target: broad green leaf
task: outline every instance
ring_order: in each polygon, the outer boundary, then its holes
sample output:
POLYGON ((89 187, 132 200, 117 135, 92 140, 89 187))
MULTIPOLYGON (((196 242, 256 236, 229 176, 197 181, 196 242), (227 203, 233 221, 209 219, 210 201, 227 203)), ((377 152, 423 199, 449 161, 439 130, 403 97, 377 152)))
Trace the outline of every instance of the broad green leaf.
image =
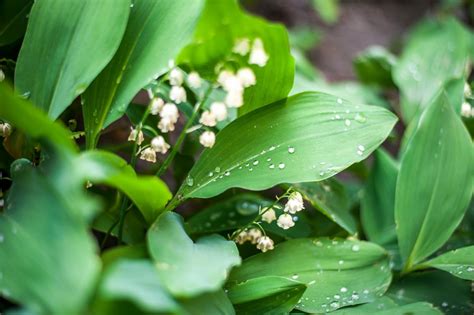
POLYGON ((144 313, 161 313, 176 312, 179 308, 177 304, 162 285, 155 267, 149 260, 125 260, 118 261, 107 268, 98 289, 98 297, 103 304, 99 306, 102 314, 108 309, 108 313, 112 315, 111 309, 116 303, 124 300, 132 302, 144 313))
POLYGON ((70 104, 77 96, 81 94, 111 59, 119 44, 124 31, 130 9, 130 0, 106 0, 102 1, 88 0, 44 0, 34 2, 29 18, 28 27, 18 59, 15 75, 16 89, 55 120, 70 104))
POLYGON ((0 4, 0 46, 4 46, 14 42, 23 36, 25 32, 28 19, 28 14, 30 10, 34 0, 3 0, 0 4))
POLYGON ((134 2, 130 10, 130 17, 121 44, 112 60, 86 91, 83 97, 83 111, 88 147, 95 147, 99 132, 124 114, 129 104, 140 89, 168 70, 168 61, 175 58, 179 51, 190 39, 195 25, 203 4, 203 0, 188 1, 184 0, 142 0, 134 2))
POLYGON ((215 291, 223 285, 231 268, 240 264, 240 259, 237 248, 234 242, 225 240, 222 236, 212 235, 200 238, 195 243, 185 234, 182 219, 178 214, 171 212, 165 212, 157 219, 148 232, 148 247, 150 254, 153 259, 162 283, 173 295, 183 297, 191 297, 202 293, 215 291))
POLYGON ((437 22, 427 20, 417 27, 406 45, 400 58, 393 71, 393 79, 401 91, 401 108, 404 119, 407 123, 414 118, 418 111, 422 111, 441 87, 453 78, 460 78, 464 76, 465 66, 469 59, 470 41, 469 35, 462 25, 453 18, 437 22))
POLYGON ((316 91, 334 95, 349 100, 354 104, 359 105, 365 104, 370 105, 375 105, 387 108, 390 107, 386 100, 379 96, 379 92, 377 88, 371 86, 363 85, 357 82, 349 81, 343 81, 335 83, 330 83, 320 76, 316 76, 315 78, 311 78, 302 73, 296 73, 294 85, 289 95, 293 95, 307 91, 316 91))
POLYGON ((443 254, 422 264, 420 267, 422 268, 431 267, 443 270, 448 272, 457 277, 468 280, 474 281, 474 246, 468 246, 470 247, 459 248, 443 254))
POLYGON ((253 279, 231 287, 228 291, 229 298, 235 306, 238 314, 287 314, 293 309, 300 299, 306 289, 306 285, 294 280, 281 277, 268 277, 253 279))
POLYGON ((139 260, 148 258, 147 248, 145 244, 141 244, 139 245, 131 245, 117 246, 107 250, 103 253, 101 257, 104 269, 113 264, 121 260, 139 260))
POLYGON ((442 271, 430 271, 428 272, 420 272, 414 273, 402 278, 391 286, 387 294, 387 296, 400 305, 409 304, 419 302, 427 302, 431 303, 447 315, 472 314, 474 310, 472 302, 471 282, 462 280, 442 271))
POLYGON ((383 245, 387 245, 396 241, 395 221, 394 216, 395 190, 398 172, 399 167, 397 163, 387 152, 382 149, 378 149, 375 153, 375 158, 371 173, 367 181, 363 197, 361 201, 361 220, 364 231, 370 241, 383 245))
POLYGON ((396 186, 395 209, 395 218, 400 251, 408 269, 418 263, 443 245, 461 221, 472 195, 474 153, 471 139, 461 120, 456 114, 445 97, 444 93, 439 93, 420 118, 419 124, 403 155, 396 186))
POLYGON ((0 118, 9 122, 16 128, 20 129, 26 134, 34 138, 42 139, 46 139, 55 144, 62 147, 65 150, 75 151, 77 149, 72 140, 69 131, 59 124, 50 120, 42 111, 23 99, 13 94, 9 87, 4 83, 0 83, 0 118))
POLYGON ((78 157, 78 162, 84 170, 86 177, 93 183, 109 185, 122 191, 129 197, 141 212, 148 223, 151 225, 161 212, 169 199, 171 198, 171 193, 165 183, 155 176, 137 176, 133 168, 124 160, 115 154, 104 151, 87 151, 78 157))
POLYGON ((345 306, 369 302, 379 295, 383 294, 390 284, 391 275, 387 253, 380 247, 374 244, 366 242, 322 238, 320 239, 303 239, 291 240, 277 245, 274 250, 253 256, 245 260, 242 265, 231 273, 228 284, 229 289, 250 280, 257 281, 266 281, 266 277, 273 276, 283 277, 301 282, 308 286, 296 308, 305 312, 329 312, 345 306))
POLYGON ((341 183, 334 179, 330 179, 317 183, 318 182, 304 183, 299 183, 292 186, 301 193, 305 199, 309 201, 314 207, 351 234, 355 234, 357 231, 356 221, 350 212, 350 205, 348 196, 344 186, 341 183))
POLYGON ((364 159, 383 142, 396 122, 396 118, 386 110, 376 107, 354 105, 330 95, 312 92, 299 94, 264 107, 234 121, 219 133, 213 148, 205 150, 191 171, 186 183, 179 189, 178 198, 186 198, 193 197, 206 198, 214 196, 232 187, 240 187, 252 190, 262 190, 280 183, 290 183, 318 181, 331 177, 354 163, 364 159))
MULTIPOLYGON (((254 194, 244 193, 220 202, 216 202, 207 208, 192 216, 186 223, 186 231, 191 234, 200 234, 221 232, 233 230, 237 229, 250 223, 257 217, 260 209, 270 205, 274 202, 254 194)), ((312 231, 307 218, 303 214, 299 213, 297 223, 292 229, 284 230, 277 226, 276 221, 273 221, 270 225, 266 222, 259 223, 267 233, 280 236, 286 238, 309 237, 312 231)), ((283 213, 283 209, 275 209, 276 215, 278 216, 283 213)))
POLYGON ((374 302, 355 307, 345 308, 337 311, 332 314, 341 315, 363 315, 367 314, 388 315, 406 315, 410 314, 437 315, 441 315, 443 314, 439 309, 435 308, 432 304, 424 302, 417 302, 400 306, 396 304, 393 301, 386 297, 382 297, 374 302))
POLYGON ((178 59, 179 63, 186 64, 202 73, 206 77, 215 78, 214 68, 227 59, 231 59, 231 65, 237 63, 239 67, 247 66, 247 59, 231 52, 236 40, 247 38, 251 40, 258 38, 262 40, 265 50, 269 57, 267 64, 263 67, 250 65, 255 74, 257 84, 244 90, 244 106, 238 109, 241 115, 286 97, 291 89, 294 75, 294 62, 290 52, 287 30, 281 25, 268 22, 262 19, 245 13, 239 6, 237 0, 207 0, 206 5, 194 36, 193 42, 182 51, 178 59))
POLYGON ((379 46, 372 46, 357 56, 353 62, 354 69, 359 80, 366 84, 378 86, 385 88, 394 86, 392 78, 392 70, 396 63, 396 57, 393 55, 383 47, 379 46))
POLYGON ((12 166, 12 174, 13 184, 8 195, 4 212, 0 214, 0 289, 4 296, 38 313, 45 314, 78 314, 84 311, 93 292, 100 267, 100 263, 96 246, 88 230, 87 219, 97 208, 96 202, 84 193, 84 183, 70 153, 51 149, 45 144, 51 156, 38 167, 23 159, 17 160, 12 166))
POLYGON ((311 0, 311 2, 315 10, 319 15, 324 22, 331 24, 337 22, 339 15, 339 0, 311 0))
POLYGON ((189 315, 197 314, 214 315, 235 315, 235 311, 232 304, 223 290, 220 290, 215 292, 202 294, 196 297, 181 300, 180 305, 187 311, 189 315))

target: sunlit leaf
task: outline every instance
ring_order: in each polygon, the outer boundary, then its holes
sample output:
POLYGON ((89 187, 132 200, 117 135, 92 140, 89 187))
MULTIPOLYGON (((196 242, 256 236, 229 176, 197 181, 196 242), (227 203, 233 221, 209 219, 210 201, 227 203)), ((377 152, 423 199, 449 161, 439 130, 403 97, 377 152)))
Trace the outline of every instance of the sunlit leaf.
POLYGON ((18 59, 15 75, 15 83, 18 91, 27 97, 37 106, 45 111, 53 119, 58 117, 71 103, 77 96, 81 94, 111 59, 119 44, 126 24, 130 7, 130 0, 106 0, 102 1, 88 0, 43 0, 34 2, 29 18, 28 27, 18 59))
POLYGON ((403 155, 396 186, 395 209, 395 218, 397 225, 397 232, 400 250, 408 268, 418 263, 443 245, 461 221, 473 193, 469 187, 473 187, 473 169, 474 153, 471 139, 462 122, 448 102, 446 96, 441 93, 432 102, 421 117, 417 128, 403 155))
POLYGON ((323 238, 321 239, 303 239, 291 240, 277 245, 274 250, 253 256, 245 260, 241 267, 236 268, 231 274, 228 284, 230 291, 233 286, 241 284, 251 280, 258 284, 259 280, 266 282, 268 276, 276 276, 298 281, 307 285, 307 288, 295 309, 311 313, 329 312, 345 306, 354 305, 371 301, 377 296, 384 293, 391 281, 391 275, 387 253, 377 245, 365 242, 323 238))

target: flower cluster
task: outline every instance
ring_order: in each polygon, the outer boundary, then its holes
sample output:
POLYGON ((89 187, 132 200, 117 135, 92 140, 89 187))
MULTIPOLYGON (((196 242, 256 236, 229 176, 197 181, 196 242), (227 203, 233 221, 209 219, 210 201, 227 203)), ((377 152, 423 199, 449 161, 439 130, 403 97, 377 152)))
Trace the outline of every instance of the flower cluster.
MULTIPOLYGON (((264 48, 263 41, 259 38, 252 40, 245 38, 236 41, 232 51, 233 57, 229 57, 229 62, 233 67, 224 66, 221 64, 216 67, 216 83, 204 81, 198 72, 192 71, 185 75, 184 71, 174 65, 174 61, 170 61, 170 72, 158 82, 168 81, 170 88, 168 93, 160 93, 160 97, 156 95, 149 89, 150 104, 146 115, 150 114, 158 117, 157 129, 163 134, 174 131, 180 115, 177 105, 189 101, 184 85, 197 95, 201 95, 201 99, 195 105, 196 113, 200 113, 199 124, 191 127, 187 126, 183 132, 190 132, 204 128, 199 137, 200 144, 209 148, 214 146, 216 139, 216 135, 213 129, 218 123, 227 119, 229 115, 229 109, 243 106, 245 89, 256 85, 256 76, 249 64, 264 67, 268 61, 269 57, 264 48), (207 97, 202 97, 202 87, 221 88, 225 93, 221 99, 215 99, 209 105, 205 105, 207 97), (201 112, 200 108, 201 104, 207 106, 201 112), (242 62, 236 62, 235 56, 239 57, 242 62), (236 64, 241 65, 236 68, 236 64)), ((154 129, 148 126, 142 127, 144 120, 135 127, 132 127, 128 139, 138 144, 138 153, 141 159, 152 163, 156 162, 156 153, 166 154, 170 147, 163 136, 159 135, 154 129), (155 134, 149 145, 140 146, 145 140, 143 127, 155 134)), ((194 116, 190 120, 191 124, 194 116)))
POLYGON ((253 222, 249 224, 249 226, 254 225, 259 228, 252 227, 252 228, 245 227, 239 230, 235 233, 233 238, 236 243, 242 244, 248 241, 256 245, 257 248, 263 252, 273 249, 274 243, 272 239, 266 235, 262 227, 258 221, 261 220, 269 224, 276 220, 279 227, 285 230, 295 226, 295 220, 292 215, 296 214, 304 209, 303 197, 300 193, 295 191, 291 192, 289 190, 282 196, 276 199, 277 201, 287 197, 287 201, 283 209, 283 213, 277 217, 275 209, 281 209, 281 207, 275 203, 272 206, 261 209, 259 216, 253 222))

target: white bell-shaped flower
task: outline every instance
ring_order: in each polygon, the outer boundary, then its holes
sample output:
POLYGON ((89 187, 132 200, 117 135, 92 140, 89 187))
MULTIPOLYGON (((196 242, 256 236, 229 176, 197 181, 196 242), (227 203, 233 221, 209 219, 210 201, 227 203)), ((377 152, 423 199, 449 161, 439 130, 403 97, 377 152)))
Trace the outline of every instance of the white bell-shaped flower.
POLYGON ((178 109, 176 105, 172 103, 166 103, 163 107, 160 113, 160 117, 163 118, 169 119, 171 122, 176 123, 179 117, 179 113, 178 109))
POLYGON ((250 239, 249 236, 248 232, 245 230, 239 233, 235 239, 235 242, 239 244, 243 244, 250 239))
POLYGON ((277 224, 279 227, 285 230, 286 230, 294 226, 295 224, 291 215, 287 213, 284 213, 278 217, 277 224))
POLYGON ((161 118, 157 126, 160 130, 162 133, 166 133, 170 131, 174 131, 175 127, 175 121, 172 121, 170 118, 166 117, 165 118, 161 118))
POLYGON ((257 66, 263 67, 265 66, 269 58, 264 48, 263 42, 260 38, 256 38, 253 43, 249 59, 249 63, 252 64, 259 65, 257 66))
POLYGON ((154 149, 150 147, 148 147, 141 151, 140 158, 140 159, 153 163, 157 162, 156 161, 156 153, 154 149))
POLYGON ((242 92, 244 89, 244 87, 241 81, 237 75, 231 75, 225 80, 222 86, 225 91, 230 92, 242 92))
POLYGON ((214 145, 216 137, 214 132, 210 131, 204 131, 200 136, 199 140, 202 146, 210 148, 214 145))
POLYGON ((256 228, 252 228, 248 230, 248 235, 249 239, 252 244, 257 244, 259 240, 262 236, 262 232, 260 229, 256 228))
POLYGON ((1 123, 0 126, 0 135, 6 138, 11 135, 12 130, 12 126, 8 123, 1 123))
POLYGON ((225 99, 225 104, 230 108, 238 108, 242 106, 244 102, 243 95, 243 91, 233 91, 227 93, 225 99))
POLYGON ((132 127, 131 126, 131 131, 128 137, 128 141, 132 141, 132 142, 136 141, 138 145, 142 145, 141 144, 144 140, 144 136, 142 131, 137 129, 135 129, 132 127))
POLYGON ((184 76, 182 71, 176 68, 175 68, 171 70, 169 74, 169 80, 171 85, 174 86, 181 86, 183 82, 184 76))
POLYGON ((213 102, 210 107, 210 110, 217 120, 218 121, 222 121, 226 119, 228 114, 226 105, 222 102, 213 102))
POLYGON ((164 104, 164 100, 158 97, 155 97, 151 99, 150 106, 150 114, 153 115, 158 115, 165 103, 164 104))
POLYGON ((232 52, 240 55, 244 56, 248 54, 250 50, 250 40, 247 38, 242 38, 236 40, 232 50, 232 52))
POLYGON ((187 81, 189 87, 196 89, 200 88, 202 84, 202 80, 200 76, 197 72, 194 71, 188 74, 187 81))
POLYGON ((274 248, 274 243, 272 239, 270 237, 266 236, 262 236, 259 240, 256 247, 263 252, 265 252, 269 250, 273 250, 274 248))
POLYGON ((204 111, 201 116, 199 122, 202 124, 206 126, 212 127, 216 126, 217 122, 216 117, 212 112, 208 111, 204 111))
POLYGON ((471 105, 467 102, 463 102, 461 108, 461 114, 462 116, 467 118, 471 117, 471 105))
POLYGON ((5 79, 5 74, 1 68, 0 70, 0 82, 4 81, 5 79))
POLYGON ((169 150, 170 146, 165 140, 162 136, 157 136, 153 138, 151 142, 151 146, 153 149, 155 151, 159 153, 164 154, 169 150))
POLYGON ((241 82, 241 83, 244 87, 248 87, 252 86, 256 84, 256 78, 254 73, 252 69, 248 67, 238 69, 237 76, 241 82))
POLYGON ((179 104, 183 102, 186 102, 187 98, 186 92, 184 88, 181 86, 172 86, 169 97, 173 101, 177 104, 179 104))
POLYGON ((221 70, 218 75, 217 82, 222 86, 224 86, 225 85, 227 80, 231 77, 234 76, 234 73, 228 70, 221 70))
POLYGON ((294 214, 304 209, 304 205, 302 195, 298 192, 293 192, 289 197, 287 202, 285 205, 284 211, 289 213, 294 214))
POLYGON ((265 211, 265 208, 264 211, 266 212, 264 212, 262 216, 262 220, 270 224, 272 222, 276 220, 276 214, 274 210, 275 209, 270 209, 265 211))

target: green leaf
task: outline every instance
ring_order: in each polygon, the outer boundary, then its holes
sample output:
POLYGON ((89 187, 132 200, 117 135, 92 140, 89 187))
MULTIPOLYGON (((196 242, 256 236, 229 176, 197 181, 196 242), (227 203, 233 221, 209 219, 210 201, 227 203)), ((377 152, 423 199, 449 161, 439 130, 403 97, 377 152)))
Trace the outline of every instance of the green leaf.
POLYGON ((357 231, 356 221, 350 212, 350 205, 349 198, 344 186, 341 183, 334 179, 330 179, 318 183, 314 182, 310 183, 298 183, 293 185, 294 188, 302 194, 304 198, 310 202, 314 207, 351 234, 355 234, 357 231))
POLYGON ((393 55, 383 47, 379 46, 372 46, 357 56, 353 62, 354 69, 359 80, 360 81, 366 84, 378 86, 385 88, 393 87, 394 85, 392 78, 392 70, 397 61, 395 56, 393 55))
POLYGON ((239 314, 287 314, 293 309, 300 299, 306 289, 306 285, 297 281, 288 279, 283 277, 275 277, 271 276, 256 279, 252 279, 241 284, 235 285, 228 291, 229 297, 239 314))
POLYGON ((78 314, 84 311, 93 292, 100 267, 100 263, 95 243, 88 231, 87 220, 97 208, 96 202, 84 193, 84 183, 70 153, 50 149, 47 145, 48 152, 52 155, 37 168, 25 159, 16 160, 12 165, 12 174, 13 184, 7 197, 5 210, 0 216, 0 289, 4 296, 23 305, 37 313, 48 314, 78 314))
POLYGON ((201 238, 195 243, 187 236, 184 230, 182 219, 177 213, 167 212, 161 215, 151 227, 148 233, 148 248, 157 268, 161 280, 165 287, 174 295, 182 297, 191 297, 201 293, 215 291, 223 285, 231 268, 240 264, 240 259, 237 248, 234 242, 225 240, 222 236, 212 235, 201 238))
POLYGON ((422 22, 414 31, 393 71, 393 79, 401 91, 401 108, 404 119, 407 123, 414 118, 418 112, 423 110, 441 87, 452 79, 463 77, 466 64, 469 60, 470 44, 469 35, 462 25, 453 18, 438 22, 430 21, 422 22))
POLYGON ((396 242, 396 237, 394 213, 395 191, 399 167, 397 163, 387 152, 382 149, 378 149, 374 154, 375 158, 371 173, 367 181, 363 197, 361 201, 361 219, 364 231, 370 241, 377 243, 381 245, 385 245, 396 242))
POLYGON ((473 163, 474 157, 471 139, 461 120, 455 113, 444 94, 440 93, 429 106, 420 118, 419 124, 403 155, 396 187, 395 208, 395 218, 400 251, 406 263, 406 268, 410 268, 431 254, 444 244, 461 221, 471 198, 473 183, 473 163))
POLYGON ((256 85, 245 89, 244 104, 239 110, 239 114, 241 115, 286 97, 292 88, 294 75, 294 62, 290 52, 287 30, 281 25, 268 22, 260 18, 247 14, 241 10, 236 0, 222 0, 216 1, 208 0, 194 35, 193 42, 182 51, 178 59, 179 63, 187 64, 207 77, 215 78, 214 68, 229 58, 234 65, 239 58, 239 66, 247 66, 247 60, 236 54, 231 54, 235 41, 239 39, 247 38, 251 40, 259 37, 262 41, 266 52, 269 56, 267 64, 263 67, 251 65, 256 77, 256 85))
POLYGON ((183 198, 195 197, 204 198, 215 196, 232 187, 240 187, 252 190, 262 190, 280 183, 293 183, 323 180, 332 176, 354 163, 364 159, 384 141, 397 119, 386 110, 376 107, 353 105, 336 97, 320 93, 302 93, 260 109, 234 121, 219 133, 214 148, 205 150, 191 171, 186 183, 180 188, 179 195, 183 198))
POLYGON ((308 312, 328 312, 349 305, 354 305, 371 301, 377 296, 383 294, 390 284, 391 276, 387 253, 377 245, 365 242, 323 238, 321 239, 303 239, 291 240, 277 245, 274 250, 253 256, 245 260, 241 267, 236 269, 231 273, 228 284, 229 289, 246 281, 266 281, 265 277, 276 276, 299 281, 308 286, 296 308, 301 311, 308 312))
MULTIPOLYGON (((274 202, 255 194, 244 193, 235 196, 229 199, 214 203, 207 208, 192 216, 186 223, 186 231, 191 234, 200 234, 222 232, 237 229, 250 223, 258 216, 260 209, 270 205, 274 202)), ((287 238, 308 237, 312 233, 308 220, 301 212, 298 216, 298 221, 293 229, 284 230, 277 226, 276 221, 273 221, 270 225, 266 222, 259 223, 267 233, 280 236, 287 238)), ((283 209, 275 209, 276 215, 278 216, 283 213, 283 209)))
POLYGON ((85 175, 91 182, 99 184, 105 184, 118 189, 125 193, 133 202, 141 212, 148 223, 151 225, 164 208, 168 200, 171 199, 171 193, 165 183, 155 176, 137 176, 133 168, 124 160, 115 154, 104 151, 87 151, 79 157, 78 162, 85 171, 85 175))
POLYGON ((313 6, 315 11, 317 11, 317 12, 323 21, 330 24, 337 22, 339 15, 339 0, 312 0, 311 2, 313 6))
POLYGON ((141 244, 139 245, 131 245, 117 246, 107 250, 103 253, 101 257, 104 269, 120 260, 137 260, 144 259, 148 258, 147 248, 145 244, 141 244))
POLYGON ((125 300, 133 302, 143 313, 170 312, 176 312, 179 308, 177 304, 162 285, 156 269, 150 261, 146 260, 124 260, 120 260, 110 266, 105 272, 98 289, 98 297, 103 304, 100 306, 102 315, 107 308, 113 307, 118 302, 125 300))
POLYGON ((51 121, 42 111, 35 107, 30 103, 19 97, 13 94, 10 88, 4 83, 0 83, 0 118, 7 121, 31 137, 44 140, 46 139, 60 147, 64 150, 74 151, 78 150, 71 138, 70 132, 58 123, 51 121))
POLYGON ((168 70, 168 61, 174 58, 180 50, 190 39, 204 0, 189 1, 185 0, 166 1, 162 0, 142 0, 136 1, 130 11, 130 15, 126 30, 119 48, 112 60, 86 91, 83 97, 83 112, 85 124, 86 138, 89 147, 95 147, 99 132, 124 114, 129 104, 140 89, 168 70))
POLYGON ((417 302, 409 304, 399 306, 387 297, 383 297, 373 302, 355 307, 341 309, 333 313, 339 315, 363 315, 367 314, 388 315, 405 315, 412 314, 435 315, 442 315, 443 313, 432 305, 432 304, 424 302, 417 302))
POLYGON ((215 292, 202 294, 196 297, 181 300, 180 303, 183 308, 188 311, 189 315, 195 314, 218 315, 235 315, 235 311, 232 304, 223 290, 220 290, 215 292))
POLYGON ((25 32, 28 19, 28 14, 33 3, 33 0, 3 0, 0 4, 0 46, 4 46, 14 42, 23 36, 25 32))
POLYGON ((422 264, 419 268, 424 268, 431 267, 443 270, 448 272, 457 277, 468 280, 474 281, 474 246, 469 246, 462 248, 456 249, 441 255, 422 264))
POLYGON ((130 0, 109 0, 105 1, 85 0, 64 1, 60 0, 42 0, 34 3, 31 11, 27 30, 18 59, 15 75, 15 83, 18 91, 29 98, 34 104, 46 112, 53 119, 57 118, 70 104, 77 96, 81 94, 111 59, 119 44, 126 24, 130 8, 130 0))
POLYGON ((402 278, 391 286, 387 294, 387 296, 394 300, 399 305, 409 304, 417 302, 427 302, 431 303, 442 311, 445 315, 472 314, 474 310, 472 300, 471 283, 452 276, 447 273, 440 271, 431 271, 427 272, 420 272, 414 273, 402 278))

